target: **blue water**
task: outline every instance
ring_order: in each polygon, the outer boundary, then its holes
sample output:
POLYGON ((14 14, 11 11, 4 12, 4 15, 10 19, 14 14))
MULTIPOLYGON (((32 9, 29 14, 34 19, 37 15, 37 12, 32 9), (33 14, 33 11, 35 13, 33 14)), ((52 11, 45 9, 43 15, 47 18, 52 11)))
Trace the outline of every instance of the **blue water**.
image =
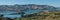
POLYGON ((36 13, 41 11, 43 10, 26 10, 25 13, 28 14, 36 13))
POLYGON ((60 11, 60 7, 56 7, 58 11, 59 9, 60 11))
POLYGON ((8 14, 17 13, 13 11, 14 12, 3 11, 5 12, 0 12, 0 14, 1 14, 5 15, 2 17, 14 18, 18 18, 22 16, 20 15, 10 15, 8 14))
MULTIPOLYGON (((22 16, 20 15, 8 15, 10 14, 17 13, 13 11, 14 12, 10 12, 4 11, 5 12, 0 12, 0 14, 1 14, 5 15, 2 17, 14 18, 18 18, 22 16)), ((25 12, 25 14, 30 14, 40 12, 42 10, 27 10, 23 12, 25 12)))
POLYGON ((20 15, 4 15, 4 17, 13 18, 20 18, 22 16, 20 15))

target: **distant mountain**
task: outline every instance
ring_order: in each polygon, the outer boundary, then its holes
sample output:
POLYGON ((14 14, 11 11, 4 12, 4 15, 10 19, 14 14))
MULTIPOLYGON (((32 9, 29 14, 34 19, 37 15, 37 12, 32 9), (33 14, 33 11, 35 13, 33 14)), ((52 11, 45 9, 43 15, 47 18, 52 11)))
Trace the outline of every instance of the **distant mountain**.
POLYGON ((0 5, 0 11, 13 11, 20 10, 18 11, 23 10, 29 10, 40 9, 38 10, 43 9, 45 8, 49 10, 53 10, 57 9, 53 6, 45 5, 37 5, 33 4, 21 5, 16 4, 14 5, 0 5))

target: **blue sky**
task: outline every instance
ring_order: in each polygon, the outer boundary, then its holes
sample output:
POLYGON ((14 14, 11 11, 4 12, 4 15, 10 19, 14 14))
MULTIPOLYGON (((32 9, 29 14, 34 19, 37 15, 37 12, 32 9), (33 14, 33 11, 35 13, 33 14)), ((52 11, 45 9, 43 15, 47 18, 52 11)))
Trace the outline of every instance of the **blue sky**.
POLYGON ((0 5, 8 5, 19 4, 33 4, 44 5, 51 5, 56 7, 60 7, 60 0, 0 0, 0 5))

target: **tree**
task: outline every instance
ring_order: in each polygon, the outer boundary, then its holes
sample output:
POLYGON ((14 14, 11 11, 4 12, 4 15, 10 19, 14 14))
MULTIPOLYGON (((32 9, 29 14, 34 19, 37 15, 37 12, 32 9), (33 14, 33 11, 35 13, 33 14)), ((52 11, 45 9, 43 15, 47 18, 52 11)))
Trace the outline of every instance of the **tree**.
POLYGON ((25 13, 25 12, 22 11, 21 13, 21 17, 23 17, 25 13))
POLYGON ((5 16, 3 15, 4 14, 0 15, 0 17, 1 17, 5 16))
POLYGON ((25 12, 21 11, 21 12, 16 13, 19 14, 20 14, 22 18, 24 16, 25 12))

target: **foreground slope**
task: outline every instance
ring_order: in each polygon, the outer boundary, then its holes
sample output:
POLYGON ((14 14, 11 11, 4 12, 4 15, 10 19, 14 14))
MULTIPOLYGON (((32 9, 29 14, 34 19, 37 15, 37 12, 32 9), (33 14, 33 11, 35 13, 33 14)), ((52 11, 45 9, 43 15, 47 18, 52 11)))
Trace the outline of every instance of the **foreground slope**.
MULTIPOLYGON (((18 18, 17 20, 60 20, 60 10, 56 11, 54 11, 47 13, 41 12, 44 14, 42 15, 36 15, 34 14, 36 16, 31 15, 33 16, 29 15, 32 17, 27 16, 27 17, 18 18)), ((38 14, 40 14, 39 12, 38 14)))

